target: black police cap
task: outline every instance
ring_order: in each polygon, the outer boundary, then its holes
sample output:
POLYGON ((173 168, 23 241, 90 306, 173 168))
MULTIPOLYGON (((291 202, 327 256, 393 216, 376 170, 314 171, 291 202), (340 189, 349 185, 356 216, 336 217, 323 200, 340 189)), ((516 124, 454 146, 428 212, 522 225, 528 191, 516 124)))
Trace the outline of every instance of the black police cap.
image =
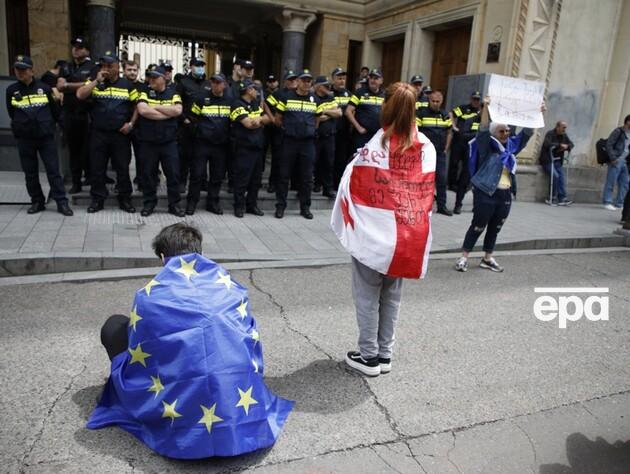
POLYGON ((333 77, 343 75, 347 75, 346 71, 340 67, 336 67, 331 73, 332 78, 333 77))
POLYGON ((13 67, 19 69, 28 69, 33 68, 33 63, 32 59, 28 56, 24 55, 17 55, 13 67))
POLYGON ((80 36, 79 36, 72 38, 71 43, 72 46, 79 48, 87 48, 89 47, 87 41, 84 37, 80 36))
POLYGON ((119 59, 115 54, 108 50, 99 58, 99 61, 102 65, 103 63, 107 64, 111 64, 119 61, 119 59))
POLYGON ((299 76, 298 75, 295 71, 291 70, 288 70, 284 75, 284 80, 288 80, 295 79, 299 76))
POLYGON ((421 84, 425 81, 424 80, 422 75, 416 75, 412 76, 409 82, 411 84, 421 84))
POLYGON ((249 79, 245 79, 239 83, 239 93, 241 94, 251 87, 255 87, 255 83, 249 79))

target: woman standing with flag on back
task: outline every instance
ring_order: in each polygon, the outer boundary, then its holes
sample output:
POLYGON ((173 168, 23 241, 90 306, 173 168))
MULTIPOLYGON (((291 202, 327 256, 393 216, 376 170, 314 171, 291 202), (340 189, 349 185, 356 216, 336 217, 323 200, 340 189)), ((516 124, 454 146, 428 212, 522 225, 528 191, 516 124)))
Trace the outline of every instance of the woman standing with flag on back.
POLYGON ((348 351, 345 360, 348 366, 368 376, 376 376, 390 371, 396 324, 400 310, 403 278, 423 278, 426 272, 431 241, 430 219, 434 196, 436 151, 430 141, 416 129, 415 114, 416 90, 409 84, 398 82, 386 89, 380 120, 382 127, 366 145, 358 151, 342 177, 330 224, 342 244, 352 256, 352 286, 359 330, 358 351, 348 351))

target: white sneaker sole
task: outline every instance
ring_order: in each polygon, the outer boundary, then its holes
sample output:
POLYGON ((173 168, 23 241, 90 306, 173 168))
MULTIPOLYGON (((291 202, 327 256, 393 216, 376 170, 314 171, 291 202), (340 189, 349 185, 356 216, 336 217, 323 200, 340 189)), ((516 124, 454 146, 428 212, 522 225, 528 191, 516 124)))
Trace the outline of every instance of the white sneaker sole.
POLYGON ((351 368, 367 376, 374 377, 380 375, 381 371, 380 365, 373 367, 369 367, 355 361, 346 356, 345 359, 346 364, 351 368))
POLYGON ((392 364, 391 363, 387 364, 381 363, 380 366, 380 373, 382 374, 386 374, 390 373, 392 368, 392 364))

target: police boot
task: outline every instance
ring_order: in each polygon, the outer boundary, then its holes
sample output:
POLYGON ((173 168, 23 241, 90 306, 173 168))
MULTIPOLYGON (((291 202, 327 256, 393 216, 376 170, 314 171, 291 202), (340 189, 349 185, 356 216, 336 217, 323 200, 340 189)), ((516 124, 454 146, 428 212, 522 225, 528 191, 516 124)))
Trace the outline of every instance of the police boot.
POLYGON ((74 183, 68 192, 70 194, 76 194, 81 192, 82 190, 82 185, 79 183, 74 183))
POLYGON ((195 211, 196 207, 196 202, 192 201, 188 201, 186 206, 185 213, 187 215, 193 215, 195 211))
POLYGON ((214 214, 221 215, 223 214, 223 211, 219 205, 213 202, 208 201, 206 205, 206 210, 214 214))
POLYGON ((234 216, 238 218, 242 218, 244 215, 244 210, 241 208, 235 208, 234 211, 234 216))
POLYGON ((87 209, 87 213, 95 213, 103 209, 104 208, 104 204, 102 200, 95 200, 93 199, 87 209))
POLYGON ((168 210, 169 213, 176 216, 177 217, 184 217, 185 215, 185 211, 177 206, 178 205, 169 205, 168 210))
POLYGON ((302 208, 300 212, 300 215, 307 219, 313 219, 313 214, 311 213, 309 208, 305 207, 306 208, 302 208))
POLYGON ((263 216, 264 214, 264 212, 255 205, 254 206, 250 206, 246 208, 246 211, 248 214, 252 214, 258 216, 263 216))
POLYGON ((41 212, 45 210, 45 205, 43 202, 37 201, 38 202, 33 202, 32 204, 27 211, 28 214, 33 214, 41 212))
POLYGON ((128 198, 124 198, 126 199, 121 199, 119 202, 119 208, 124 211, 130 213, 135 213, 136 211, 135 207, 133 206, 131 200, 128 198))
POLYGON ((57 203, 57 211, 61 214, 65 216, 73 216, 74 214, 67 202, 57 203))

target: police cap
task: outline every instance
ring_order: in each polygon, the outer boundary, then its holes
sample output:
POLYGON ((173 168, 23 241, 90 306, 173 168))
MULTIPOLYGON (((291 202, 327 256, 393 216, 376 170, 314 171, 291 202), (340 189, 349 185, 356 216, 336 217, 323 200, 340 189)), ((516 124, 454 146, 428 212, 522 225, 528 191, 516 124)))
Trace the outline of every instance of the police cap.
POLYGON ((313 77, 309 69, 305 68, 297 75, 298 79, 313 79, 313 77))
POLYGON ((298 76, 299 75, 292 70, 288 70, 284 75, 284 80, 289 80, 296 79, 298 76))
POLYGON ((275 75, 271 74, 270 76, 269 74, 266 80, 266 82, 274 82, 278 80, 276 79, 275 75))
POLYGON ((432 86, 426 85, 428 86, 423 87, 422 92, 426 95, 431 94, 433 91, 431 87, 432 86))
POLYGON ((254 67, 254 63, 250 60, 241 60, 241 67, 245 68, 246 69, 253 69, 254 67))
POLYGON ((77 37, 72 38, 71 42, 70 42, 72 46, 79 48, 88 48, 88 44, 85 38, 81 36, 77 36, 77 37))
POLYGON ((226 82, 226 79, 224 75, 220 73, 216 74, 213 74, 210 78, 211 81, 216 82, 226 82))
POLYGON ((424 81, 422 75, 415 75, 413 76, 412 76, 409 82, 411 84, 422 84, 424 81))
POLYGON ((340 67, 336 67, 331 73, 332 78, 333 77, 338 76, 345 75, 347 74, 345 70, 340 67))
POLYGON ((118 57, 115 54, 108 50, 99 58, 99 62, 102 64, 112 64, 119 61, 118 57))
POLYGON ((369 76, 373 77, 382 78, 383 76, 381 70, 376 68, 371 70, 370 71, 368 75, 369 76))
POLYGON ((147 76, 152 78, 161 77, 166 77, 166 73, 167 73, 166 69, 164 65, 161 65, 147 71, 147 76))
POLYGON ((245 78, 247 79, 245 79, 239 83, 239 94, 243 94, 247 89, 255 87, 255 83, 249 79, 245 78))
POLYGON ((13 67, 19 69, 28 69, 33 68, 33 63, 32 59, 28 56, 22 55, 17 55, 13 67))
POLYGON ((313 85, 317 86, 318 85, 326 86, 330 86, 330 83, 327 77, 322 75, 316 77, 313 85))
POLYGON ((206 62, 201 58, 192 58, 190 61, 190 65, 193 66, 205 66, 206 64, 206 62))
POLYGON ((169 62, 164 62, 161 66, 167 71, 172 71, 173 69, 173 67, 171 63, 169 62))
POLYGON ((479 91, 475 91, 471 94, 471 98, 476 99, 481 99, 481 93, 479 91))

